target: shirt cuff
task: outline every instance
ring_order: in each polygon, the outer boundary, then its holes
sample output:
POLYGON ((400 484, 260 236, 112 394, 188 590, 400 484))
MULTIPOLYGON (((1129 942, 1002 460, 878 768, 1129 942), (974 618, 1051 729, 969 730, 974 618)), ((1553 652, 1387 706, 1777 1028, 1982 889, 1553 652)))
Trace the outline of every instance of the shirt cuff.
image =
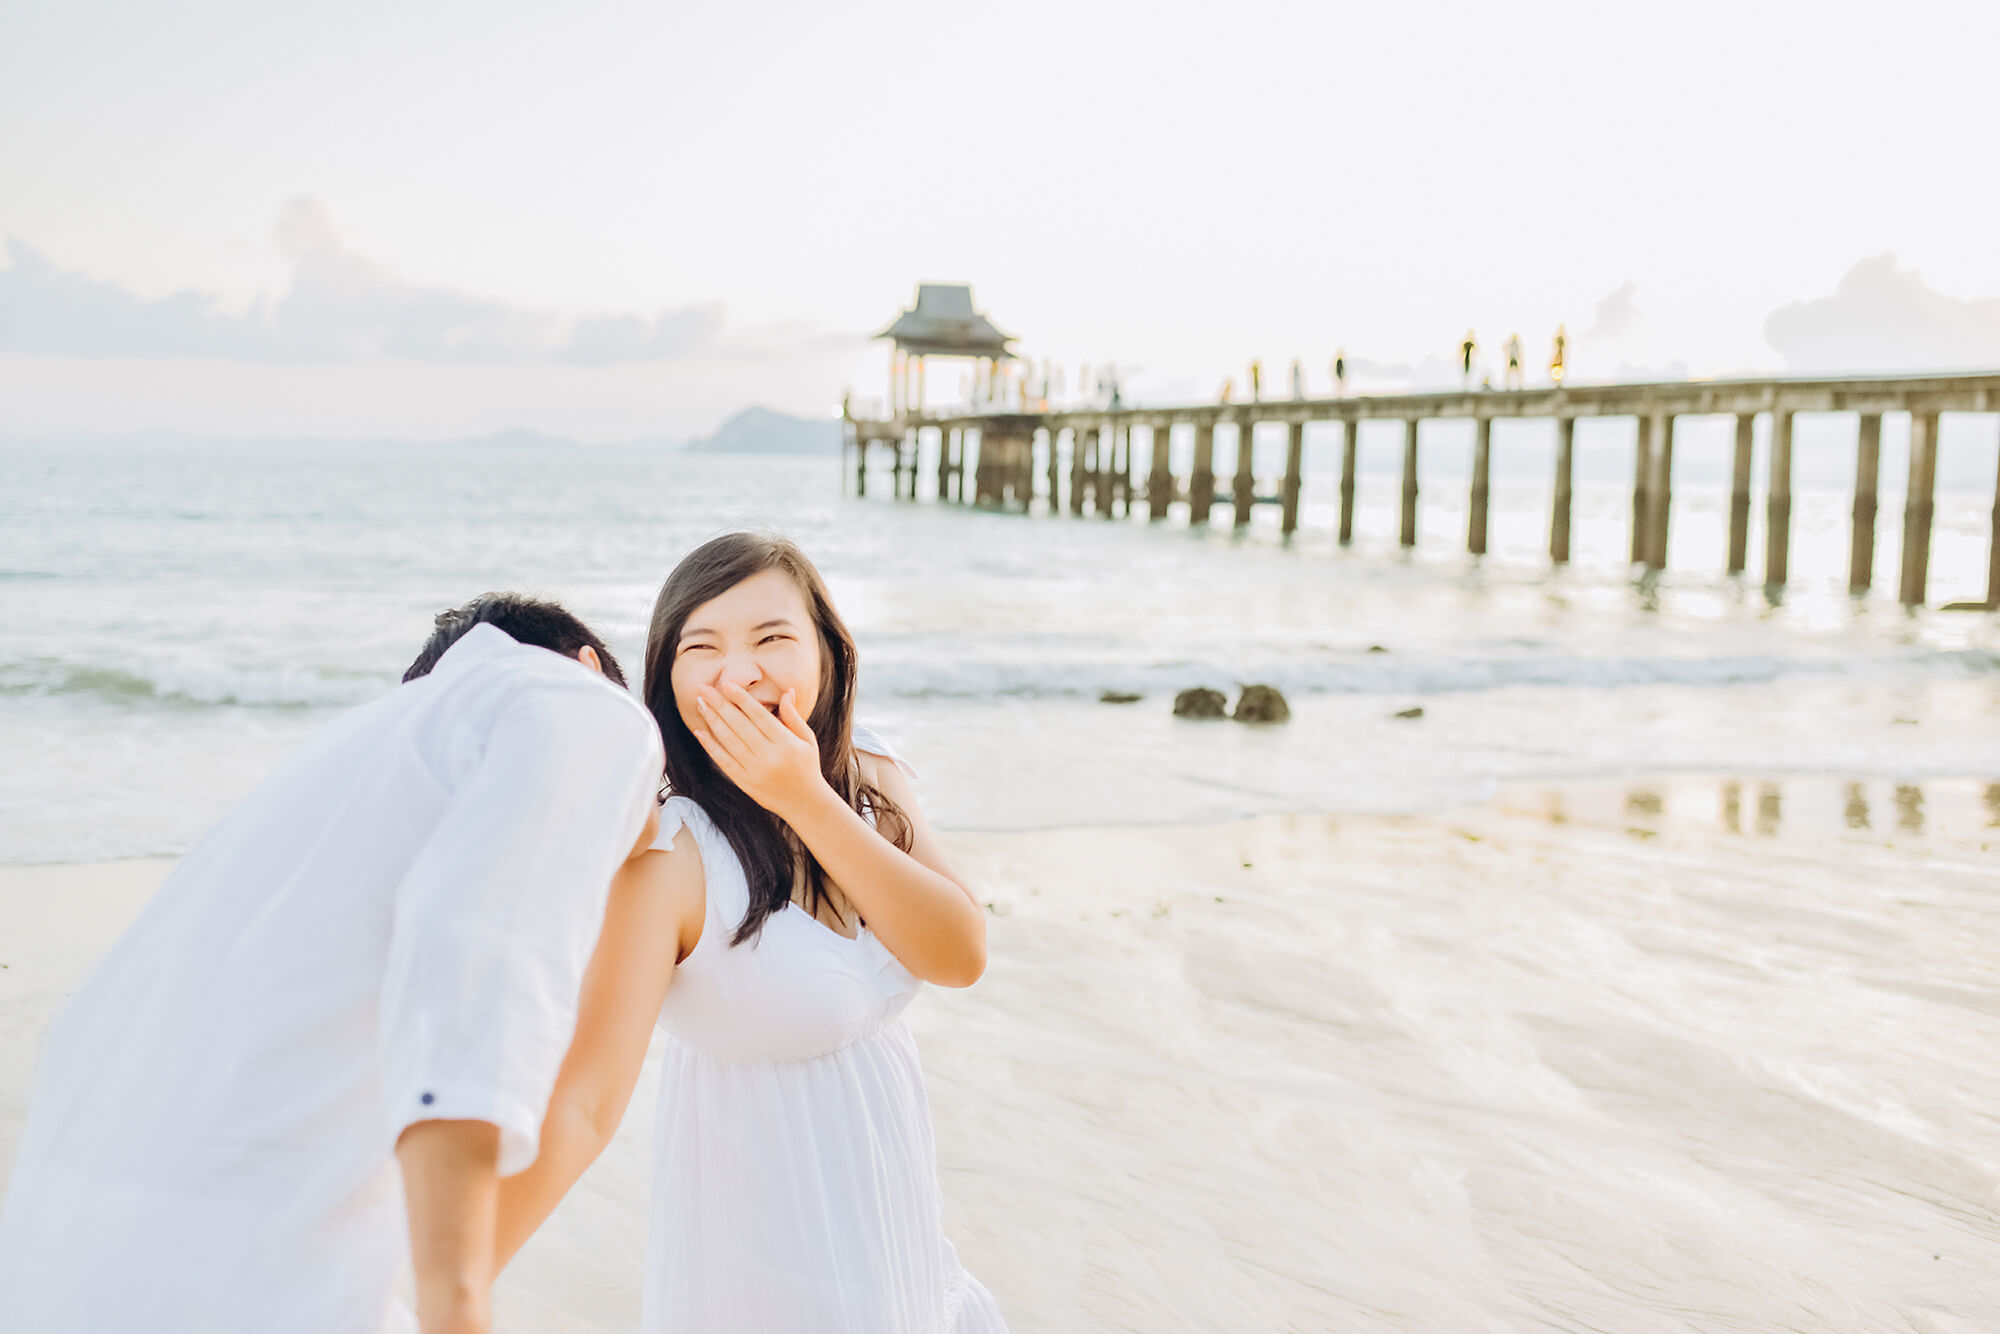
POLYGON ((477 1121, 495 1125, 501 1133, 497 1175, 504 1178, 531 1167, 538 1153, 542 1115, 519 1100, 494 1089, 440 1082, 414 1084, 391 1102, 392 1142, 413 1124, 434 1120, 477 1121))

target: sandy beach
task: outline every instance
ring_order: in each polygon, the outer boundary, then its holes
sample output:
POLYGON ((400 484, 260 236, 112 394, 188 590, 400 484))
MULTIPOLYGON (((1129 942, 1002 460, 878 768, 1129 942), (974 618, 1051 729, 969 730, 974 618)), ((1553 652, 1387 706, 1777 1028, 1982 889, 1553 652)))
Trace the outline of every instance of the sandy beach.
MULTIPOLYGON (((953 850, 992 905, 992 967, 971 992, 929 991, 913 1011, 934 1104, 949 1232, 1020 1334, 1084 1330, 1990 1330, 2000 1326, 2000 970, 1992 961, 2000 790, 1971 780, 1908 786, 1686 778, 1520 790, 1443 818, 1278 816, 1224 825, 952 836, 953 850)), ((172 865, 164 859, 0 870, 0 1161, 12 1162, 39 1028, 172 865)), ((614 1146, 502 1281, 501 1329, 620 1332, 636 1322, 652 1093, 648 1077, 614 1146)))

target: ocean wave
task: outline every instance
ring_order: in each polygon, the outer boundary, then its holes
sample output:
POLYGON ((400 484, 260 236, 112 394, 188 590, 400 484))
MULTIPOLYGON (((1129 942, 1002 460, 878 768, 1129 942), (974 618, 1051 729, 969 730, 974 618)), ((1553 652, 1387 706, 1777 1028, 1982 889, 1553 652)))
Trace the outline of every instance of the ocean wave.
POLYGON ((268 708, 346 707, 374 697, 394 683, 392 677, 291 667, 241 668, 215 664, 138 659, 118 667, 38 659, 0 665, 0 696, 90 696, 121 703, 268 708))
MULTIPOLYGON (((1107 689, 1156 696, 1195 686, 1226 688, 1254 682, 1273 685, 1292 695, 1430 696, 1513 688, 1611 689, 1654 686, 1717 688, 1768 683, 1791 677, 1860 681, 1962 679, 2000 675, 2000 654, 1976 648, 1856 657, 1744 656, 1620 658, 1538 655, 1453 658, 1395 654, 1278 656, 1255 662, 1186 658, 1139 663, 1128 660, 1008 660, 875 657, 862 671, 863 693, 880 699, 955 701, 1095 698, 1107 689)), ((372 699, 395 684, 391 675, 282 666, 259 668, 142 658, 113 667, 42 659, 0 665, 0 696, 88 696, 133 705, 310 708, 346 707, 372 699)))
POLYGON ((870 694, 916 700, 1091 698, 1107 690, 1159 695, 1194 686, 1226 687, 1254 682, 1273 685, 1293 695, 1427 696, 1521 687, 1604 689, 1651 686, 1714 688, 1767 683, 1794 676, 1841 680, 1954 679, 2000 675, 2000 653, 1969 649, 1862 657, 1746 656, 1632 658, 1537 657, 1425 658, 1386 654, 1328 659, 1283 658, 1256 662, 1181 660, 1138 665, 1127 662, 876 661, 863 669, 863 687, 870 694))

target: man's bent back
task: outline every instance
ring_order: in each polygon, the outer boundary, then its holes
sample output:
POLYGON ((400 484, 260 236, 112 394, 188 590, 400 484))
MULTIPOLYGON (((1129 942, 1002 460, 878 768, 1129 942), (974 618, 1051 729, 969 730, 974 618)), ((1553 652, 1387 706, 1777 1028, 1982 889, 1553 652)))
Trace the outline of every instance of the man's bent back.
POLYGON ((0 1327, 9 1330, 378 1333, 407 1244, 394 1148, 403 1129, 423 1120, 484 1120, 500 1127, 500 1175, 531 1163, 549 1094, 573 1028, 580 979, 601 924, 606 889, 648 813, 661 768, 657 731, 637 703, 579 663, 477 624, 446 651, 432 673, 337 721, 234 810, 190 853, 48 1031, 0 1231, 0 1327))

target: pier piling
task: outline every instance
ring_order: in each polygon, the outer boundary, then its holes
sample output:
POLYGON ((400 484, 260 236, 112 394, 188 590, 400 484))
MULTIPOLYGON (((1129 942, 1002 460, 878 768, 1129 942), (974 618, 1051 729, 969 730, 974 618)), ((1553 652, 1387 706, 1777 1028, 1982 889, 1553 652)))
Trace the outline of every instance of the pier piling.
POLYGON ((1671 478, 1676 418, 1671 414, 1655 414, 1652 420, 1651 434, 1654 442, 1648 488, 1647 542, 1646 565, 1655 572, 1666 568, 1671 501, 1671 478))
POLYGON ((1133 478, 1135 448, 1132 433, 1132 428, 1129 424, 1121 430, 1121 458, 1118 482, 1120 497, 1120 509, 1121 517, 1129 518, 1131 514, 1135 489, 1133 478))
POLYGON ((1086 480, 1087 453, 1094 451, 1095 430, 1076 427, 1071 431, 1069 512, 1073 516, 1081 516, 1084 511, 1086 480))
POLYGON ((1052 515, 1061 514, 1061 495, 1060 491, 1061 475, 1059 463, 1059 439, 1062 428, 1052 425, 1047 430, 1047 472, 1048 512, 1052 515))
POLYGON ((1166 518, 1173 498, 1174 488, 1170 458, 1171 428, 1168 422, 1157 422, 1152 427, 1152 460, 1147 485, 1148 513, 1149 519, 1156 521, 1166 518))
POLYGON ((1127 477, 1129 472, 1125 452, 1129 445, 1129 425, 1115 424, 1106 428, 1108 433, 1108 444, 1104 451, 1104 482, 1100 492, 1102 518, 1110 518, 1119 512, 1129 512, 1127 477))
POLYGON ((1774 405, 1771 415, 1770 453, 1768 465, 1766 554, 1764 587, 1768 593, 1782 588, 1787 583, 1791 508, 1793 410, 1774 405))
POLYGON ((1099 446, 1095 460, 1093 495, 1093 513, 1100 518, 1113 517, 1116 505, 1116 467, 1121 426, 1108 422, 1100 431, 1099 446))
POLYGON ((1302 476, 1304 422, 1294 418, 1288 425, 1286 466, 1281 497, 1281 534, 1288 538, 1297 530, 1302 476))
POLYGON ((1414 548, 1417 540, 1418 468, 1418 419, 1414 417, 1403 418, 1404 461, 1402 482, 1399 542, 1404 549, 1414 548))
POLYGON ((1573 472, 1575 417, 1557 417, 1557 447, 1549 549, 1552 563, 1559 566, 1570 562, 1573 497, 1573 472))
POLYGON ((1343 440, 1338 543, 1344 547, 1352 543, 1358 456, 1358 436, 1360 424, 1358 420, 1342 423, 1343 440))
POLYGON ((1236 467, 1233 482, 1233 526, 1240 529, 1249 526, 1255 499, 1254 444, 1255 420, 1246 416, 1239 421, 1236 467))
POLYGON ((1487 552, 1490 485, 1490 467, 1493 418, 1482 416, 1477 419, 1475 445, 1473 457, 1468 528, 1468 552, 1474 555, 1483 555, 1487 552))
POLYGON ((1650 515, 1649 490, 1652 472, 1654 418, 1650 414, 1642 413, 1635 418, 1634 481, 1632 490, 1629 563, 1638 566, 1645 562, 1650 549, 1646 528, 1650 515))
MULTIPOLYGON (((1986 605, 1989 610, 2000 610, 2000 464, 1996 464, 1995 500, 1991 513, 1989 536, 1989 566, 1986 605)), ((2000 793, 2000 785, 1988 788, 1990 801, 1993 794, 2000 793)), ((1996 817, 2000 817, 2000 807, 1996 807, 1996 817)))
POLYGON ((1034 494, 1034 469, 1033 430, 1031 426, 1019 429, 1011 440, 1011 454, 1014 462, 1009 474, 1013 478, 1014 495, 1023 514, 1032 513, 1034 494))
POLYGON ((1744 573, 1747 567, 1747 544, 1748 522, 1751 504, 1755 413, 1741 412, 1734 417, 1736 426, 1731 488, 1728 540, 1727 573, 1734 576, 1744 573))
POLYGON ((1213 444, 1214 422, 1213 417, 1205 417, 1197 423, 1194 453, 1189 484, 1190 524, 1208 524, 1214 499, 1215 481, 1213 469, 1213 444))
POLYGON ((1120 427, 1114 423, 1107 423, 1100 429, 1098 444, 1093 460, 1093 514, 1099 518, 1112 517, 1116 501, 1116 462, 1120 427))
POLYGON ((1906 606, 1920 606, 1926 601, 1929 552, 1933 514, 1939 413, 1916 411, 1911 414, 1908 483, 1904 522, 1900 587, 1900 602, 1906 606))
POLYGON ((1862 413, 1858 422, 1856 476, 1851 525, 1849 591, 1853 594, 1866 593, 1872 585, 1880 464, 1881 413, 1862 413))

